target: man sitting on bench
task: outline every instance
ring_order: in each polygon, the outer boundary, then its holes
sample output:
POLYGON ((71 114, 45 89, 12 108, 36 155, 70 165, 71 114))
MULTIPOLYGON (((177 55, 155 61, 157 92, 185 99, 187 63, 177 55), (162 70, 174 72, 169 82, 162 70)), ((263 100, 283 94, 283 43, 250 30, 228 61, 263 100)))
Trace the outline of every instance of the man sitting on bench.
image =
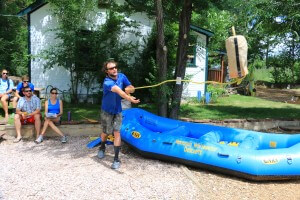
POLYGON ((8 101, 9 101, 11 96, 12 90, 14 87, 13 81, 10 79, 8 79, 8 71, 5 69, 3 69, 1 73, 0 86, 0 94, 1 102, 3 109, 5 113, 5 117, 3 121, 2 119, 0 122, 0 124, 7 124, 9 116, 8 111, 8 101))
POLYGON ((14 141, 15 143, 18 142, 22 140, 21 130, 21 126, 24 124, 34 124, 36 132, 36 138, 38 138, 40 133, 41 125, 41 116, 40 112, 41 108, 41 104, 40 99, 36 96, 32 94, 33 91, 31 90, 29 86, 27 86, 23 88, 24 97, 21 97, 18 102, 16 110, 16 113, 14 118, 17 135, 16 139, 14 141))

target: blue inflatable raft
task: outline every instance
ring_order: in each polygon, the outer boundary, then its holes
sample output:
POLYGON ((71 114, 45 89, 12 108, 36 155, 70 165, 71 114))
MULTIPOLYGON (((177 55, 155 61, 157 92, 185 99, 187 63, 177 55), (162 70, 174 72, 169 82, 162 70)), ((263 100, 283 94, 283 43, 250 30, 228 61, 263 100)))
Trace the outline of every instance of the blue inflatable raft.
POLYGON ((143 156, 182 163, 190 166, 203 168, 237 176, 252 180, 271 180, 294 179, 300 178, 300 134, 289 135, 287 134, 275 134, 258 132, 240 129, 216 126, 215 125, 201 124, 179 121, 157 116, 141 109, 134 108, 123 111, 123 124, 121 130, 122 140, 131 146, 143 156))

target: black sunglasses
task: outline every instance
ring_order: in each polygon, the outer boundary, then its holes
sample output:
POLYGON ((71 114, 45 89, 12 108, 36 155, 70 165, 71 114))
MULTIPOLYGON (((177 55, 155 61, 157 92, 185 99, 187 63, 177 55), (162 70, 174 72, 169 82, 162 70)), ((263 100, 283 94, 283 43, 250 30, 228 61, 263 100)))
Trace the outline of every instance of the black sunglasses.
POLYGON ((8 75, 8 73, 1 73, 4 75, 8 75))
POLYGON ((51 94, 57 94, 59 93, 51 92, 51 94))
POLYGON ((109 68, 106 69, 109 70, 117 69, 117 66, 109 68))
POLYGON ((28 83, 30 81, 23 81, 24 83, 28 83))
POLYGON ((32 90, 26 90, 23 92, 32 92, 32 90))

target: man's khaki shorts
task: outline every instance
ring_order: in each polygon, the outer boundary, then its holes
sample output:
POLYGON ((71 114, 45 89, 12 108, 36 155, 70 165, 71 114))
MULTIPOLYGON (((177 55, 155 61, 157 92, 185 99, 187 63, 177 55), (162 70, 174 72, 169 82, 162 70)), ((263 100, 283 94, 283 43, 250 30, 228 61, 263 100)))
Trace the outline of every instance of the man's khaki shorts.
POLYGON ((110 135, 111 133, 112 135, 114 131, 120 131, 120 130, 122 123, 122 113, 114 114, 116 115, 108 113, 102 110, 101 113, 101 125, 104 133, 110 135))

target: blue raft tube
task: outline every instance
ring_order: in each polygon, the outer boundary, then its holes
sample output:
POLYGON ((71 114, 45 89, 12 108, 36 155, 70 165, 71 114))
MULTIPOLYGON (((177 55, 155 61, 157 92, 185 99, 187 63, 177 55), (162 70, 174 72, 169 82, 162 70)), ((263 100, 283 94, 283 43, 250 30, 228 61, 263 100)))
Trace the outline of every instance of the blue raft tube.
POLYGON ((138 108, 134 108, 123 111, 123 124, 121 128, 121 134, 122 140, 142 155, 147 157, 174 162, 182 163, 189 166, 211 170, 244 178, 257 181, 270 180, 300 179, 300 134, 284 134, 266 133, 240 129, 204 124, 186 122, 160 117, 138 108))

